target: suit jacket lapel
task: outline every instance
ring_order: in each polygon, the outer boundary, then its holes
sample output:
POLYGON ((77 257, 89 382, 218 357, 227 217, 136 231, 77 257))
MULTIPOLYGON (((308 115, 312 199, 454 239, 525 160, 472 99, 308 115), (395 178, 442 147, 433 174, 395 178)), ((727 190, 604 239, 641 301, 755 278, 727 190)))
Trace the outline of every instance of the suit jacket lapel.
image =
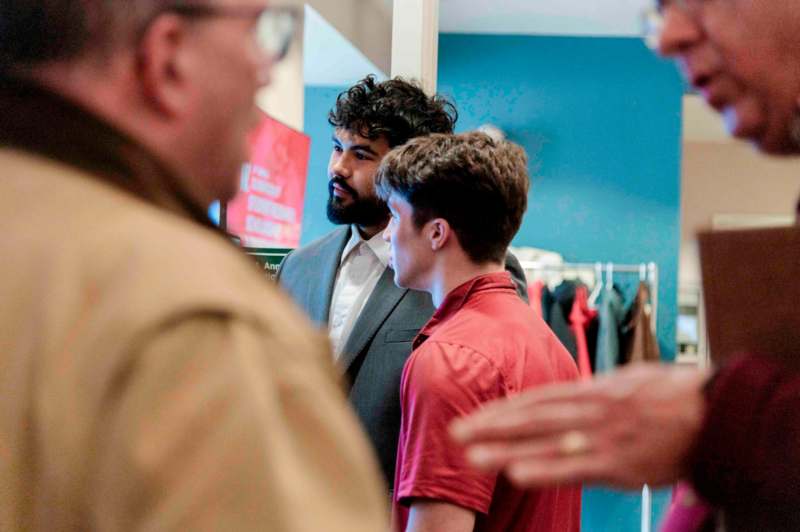
MULTIPOLYGON (((332 297, 342 252, 350 237, 350 229, 348 225, 338 230, 341 234, 335 235, 319 254, 320 268, 318 275, 309 275, 308 281, 311 285, 308 295, 309 301, 306 307, 312 320, 316 323, 323 325, 327 325, 332 297)), ((315 267, 310 265, 309 271, 315 271, 315 267)))
POLYGON ((384 271, 357 320, 348 339, 339 361, 339 362, 345 372, 375 335, 380 327, 407 291, 407 289, 397 287, 394 283, 394 271, 387 267, 384 271))

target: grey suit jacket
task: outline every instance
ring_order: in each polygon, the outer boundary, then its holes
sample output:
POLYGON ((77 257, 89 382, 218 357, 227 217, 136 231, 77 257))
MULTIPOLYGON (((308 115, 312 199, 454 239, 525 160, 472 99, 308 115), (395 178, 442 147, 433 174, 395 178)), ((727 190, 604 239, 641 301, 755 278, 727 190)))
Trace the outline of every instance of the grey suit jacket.
MULTIPOLYGON (((393 485, 401 415, 399 389, 403 367, 412 350, 412 342, 417 333, 433 315, 434 308, 429 294, 397 287, 393 281, 393 271, 387 267, 357 320, 347 341, 339 362, 348 379, 350 400, 376 451, 389 486, 393 485)), ((327 327, 331 299, 342 252, 351 234, 349 226, 343 226, 318 240, 289 254, 279 268, 278 281, 310 318, 321 327, 327 327)), ((527 287, 523 271, 516 258, 509 254, 506 263, 521 296, 527 301, 527 287)))

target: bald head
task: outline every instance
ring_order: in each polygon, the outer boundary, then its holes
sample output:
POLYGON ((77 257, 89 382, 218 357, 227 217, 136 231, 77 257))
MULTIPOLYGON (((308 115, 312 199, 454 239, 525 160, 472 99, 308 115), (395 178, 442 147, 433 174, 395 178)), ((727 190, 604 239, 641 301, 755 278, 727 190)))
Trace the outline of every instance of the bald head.
POLYGON ((268 0, 215 0, 213 9, 200 0, 0 0, 0 74, 9 79, 34 83, 64 99, 76 104, 141 144, 186 182, 188 191, 202 204, 231 198, 237 190, 240 168, 248 153, 247 134, 261 117, 254 98, 256 91, 268 81, 273 57, 255 31, 269 7, 268 0))
POLYGON ((0 67, 21 69, 59 61, 67 61, 90 54, 100 57, 114 47, 128 43, 133 44, 137 35, 160 10, 168 4, 167 0, 0 0, 0 67))

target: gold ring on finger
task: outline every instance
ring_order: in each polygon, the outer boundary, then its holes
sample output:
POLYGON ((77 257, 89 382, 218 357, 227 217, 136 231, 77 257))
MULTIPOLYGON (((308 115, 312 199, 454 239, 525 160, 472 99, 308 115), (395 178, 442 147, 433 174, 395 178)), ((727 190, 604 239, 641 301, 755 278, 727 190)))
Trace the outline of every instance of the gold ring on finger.
POLYGON ((583 432, 576 430, 571 430, 562 436, 559 443, 559 450, 562 455, 575 455, 582 454, 588 451, 590 446, 588 436, 583 432))

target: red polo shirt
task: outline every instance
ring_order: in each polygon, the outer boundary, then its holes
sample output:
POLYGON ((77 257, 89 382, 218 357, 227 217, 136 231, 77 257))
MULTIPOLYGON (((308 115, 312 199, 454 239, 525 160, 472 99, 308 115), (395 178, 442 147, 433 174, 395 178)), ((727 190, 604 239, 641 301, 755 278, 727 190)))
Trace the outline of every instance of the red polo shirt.
POLYGON ((540 317, 518 297, 509 274, 504 272, 477 277, 453 290, 414 341, 414 350, 405 366, 401 383, 402 418, 394 492, 393 520, 398 531, 406 531, 410 504, 415 498, 432 499, 448 502, 477 512, 475 532, 572 532, 580 529, 580 487, 562 487, 540 490, 519 490, 502 475, 478 471, 467 464, 461 447, 449 438, 448 427, 453 418, 469 413, 487 401, 516 394, 530 387, 558 381, 577 380, 578 372, 572 357, 540 317))

